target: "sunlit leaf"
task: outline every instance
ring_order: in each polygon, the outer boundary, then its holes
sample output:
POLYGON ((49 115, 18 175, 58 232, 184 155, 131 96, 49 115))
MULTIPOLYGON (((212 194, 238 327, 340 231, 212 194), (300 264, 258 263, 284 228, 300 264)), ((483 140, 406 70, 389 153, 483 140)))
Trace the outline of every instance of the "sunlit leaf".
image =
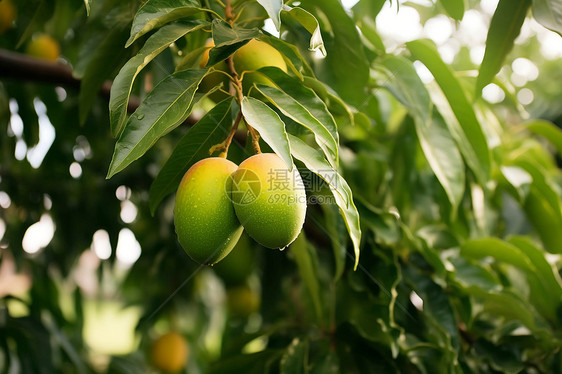
POLYGON ((473 109, 460 83, 455 77, 450 67, 443 62, 434 44, 428 40, 417 40, 406 43, 414 58, 419 60, 430 70, 447 100, 447 106, 437 104, 440 113, 444 116, 450 131, 466 161, 478 178, 481 183, 485 183, 489 179, 490 167, 490 153, 485 135, 473 109), (456 121, 447 115, 448 109, 454 114, 456 121))
POLYGON ((449 15, 453 18, 458 21, 460 21, 463 19, 465 8, 465 4, 464 0, 440 0, 440 3, 449 15))
POLYGON ((245 97, 242 101, 241 107, 244 118, 249 125, 257 130, 262 138, 285 163, 290 170, 293 170, 293 165, 290 146, 285 129, 285 125, 278 114, 261 101, 251 97, 245 97))
POLYGON ((126 167, 131 163, 142 156, 161 137, 183 122, 191 111, 195 94, 200 82, 207 71, 198 69, 179 72, 169 76, 159 83, 147 96, 136 111, 131 115, 115 146, 115 149, 108 173, 109 178, 126 167))
POLYGON ((533 0, 533 15, 537 21, 545 27, 558 33, 562 35, 562 3, 557 0, 533 0))
POLYGON ((126 47, 130 46, 137 39, 148 32, 169 22, 195 14, 205 10, 205 8, 201 8, 199 1, 195 0, 147 0, 142 6, 135 15, 131 29, 130 37, 126 43, 126 47))
POLYGON ((260 5, 262 5, 273 22, 275 27, 279 31, 280 29, 280 15, 283 4, 283 0, 257 0, 260 5))
MULTIPOLYGON (((499 72, 506 57, 513 47, 515 39, 519 34, 524 21, 531 4, 531 0, 500 0, 491 21, 487 37, 485 54, 480 68, 476 84, 476 95, 479 96, 483 88, 492 81, 495 75, 499 72)), ((447 3, 447 0, 442 3, 447 3)))
POLYGON ((119 73, 116 77, 111 88, 111 95, 109 104, 111 127, 113 135, 116 136, 121 133, 126 118, 127 110, 127 106, 135 78, 144 67, 172 43, 182 36, 188 33, 201 28, 205 26, 205 22, 197 21, 188 21, 190 22, 170 25, 162 28, 152 35, 146 42, 142 49, 122 67, 119 73))
POLYGON ((421 147, 428 162, 444 189, 455 212, 463 196, 465 183, 464 164, 460 153, 445 123, 440 115, 433 112, 429 94, 411 63, 404 59, 390 55, 383 58, 380 62, 386 69, 385 71, 389 78, 385 85, 396 97, 400 101, 409 108, 415 120, 416 131, 421 147))
POLYGON ((308 145, 298 137, 289 134, 289 138, 291 146, 291 151, 294 157, 301 161, 311 171, 319 176, 328 183, 335 198, 341 214, 345 221, 350 236, 352 241, 355 254, 355 269, 359 262, 361 235, 361 231, 358 211, 353 201, 351 189, 343 177, 333 169, 330 165, 318 151, 308 145))
POLYGON ((322 37, 318 21, 312 14, 304 9, 297 7, 292 8, 288 6, 284 6, 281 14, 292 18, 301 24, 311 35, 309 49, 312 50, 319 50, 324 57, 327 54, 322 37))

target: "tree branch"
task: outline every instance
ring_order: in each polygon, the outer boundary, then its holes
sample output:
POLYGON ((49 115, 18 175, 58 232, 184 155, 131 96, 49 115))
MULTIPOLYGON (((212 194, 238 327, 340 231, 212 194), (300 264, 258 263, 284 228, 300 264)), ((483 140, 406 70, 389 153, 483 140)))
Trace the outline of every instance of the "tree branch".
MULTIPOLYGON (((0 49, 0 78, 20 81, 39 82, 62 86, 76 89, 80 88, 81 81, 73 76, 71 67, 61 63, 51 62, 39 59, 26 55, 2 49, 0 49)), ((140 104, 140 98, 131 95, 128 104, 127 109, 129 113, 134 112, 140 104)), ((112 82, 107 80, 102 86, 99 93, 109 101, 112 82)), ((185 121, 192 125, 197 122, 195 118, 191 116, 185 121)))

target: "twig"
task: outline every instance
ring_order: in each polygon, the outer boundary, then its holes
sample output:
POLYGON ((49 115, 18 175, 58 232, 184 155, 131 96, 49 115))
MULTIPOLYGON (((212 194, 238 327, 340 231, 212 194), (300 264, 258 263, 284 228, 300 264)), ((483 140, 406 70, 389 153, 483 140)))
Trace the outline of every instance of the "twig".
POLYGON ((221 143, 215 145, 210 148, 209 155, 217 151, 221 151, 218 157, 226 158, 228 151, 229 147, 236 132, 238 128, 240 121, 242 118, 242 113, 240 110, 227 138, 221 143))
MULTIPOLYGON (((80 89, 81 81, 73 76, 72 69, 67 65, 60 63, 52 62, 39 59, 26 55, 2 49, 0 49, 0 78, 19 81, 35 82, 46 83, 76 89, 80 89)), ((105 81, 100 89, 99 94, 109 101, 112 81, 105 81)), ((130 113, 134 112, 140 104, 140 98, 131 95, 126 109, 130 113)), ((198 121, 195 117, 191 116, 185 121, 192 126, 198 121)))
MULTIPOLYGON (((232 56, 229 56, 226 61, 230 71, 236 92, 236 99, 241 106, 243 98, 243 89, 242 84, 234 67, 232 56)), ((255 129, 246 122, 246 126, 251 135, 253 147, 255 152, 259 154, 261 151, 259 144, 259 139, 260 135, 255 129)))
MULTIPOLYGON (((226 62, 229 68, 236 93, 236 100, 241 106, 243 98, 243 89, 241 81, 234 67, 232 55, 227 58, 226 62)), ((246 121, 246 125, 251 136, 252 140, 253 147, 255 152, 259 154, 261 151, 259 144, 259 133, 251 126, 246 121)), ((226 19, 232 26, 233 22, 234 24, 235 16, 232 11, 231 0, 226 0, 225 5, 225 15, 226 19)))

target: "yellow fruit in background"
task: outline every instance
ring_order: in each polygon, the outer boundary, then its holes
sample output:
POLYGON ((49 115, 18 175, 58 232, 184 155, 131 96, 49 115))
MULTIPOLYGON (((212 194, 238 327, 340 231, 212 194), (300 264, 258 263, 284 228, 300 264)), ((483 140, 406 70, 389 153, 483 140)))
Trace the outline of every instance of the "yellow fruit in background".
POLYGON ((60 54, 60 48, 58 42, 50 36, 46 34, 42 34, 32 39, 33 40, 27 45, 26 53, 31 56, 41 59, 47 60, 52 62, 56 61, 60 54))
POLYGON ((229 254, 238 241, 243 229, 236 217, 233 206, 228 193, 231 181, 229 177, 237 168, 236 164, 224 158, 213 157, 204 159, 194 164, 185 174, 180 184, 177 192, 174 213, 175 230, 181 245, 188 255, 197 262, 203 264, 214 264, 229 254))
POLYGON ((260 298, 258 293, 246 285, 233 288, 227 290, 227 303, 229 311, 233 316, 242 317, 246 317, 258 311, 260 306, 260 298))
POLYGON ((189 354, 188 343, 182 335, 174 332, 169 332, 156 339, 151 348, 151 360, 153 365, 160 370, 170 373, 178 372, 180 370, 185 367, 189 354))
POLYGON ((272 153, 265 153, 252 156, 241 163, 236 171, 232 176, 232 188, 231 195, 237 217, 250 237, 263 246, 270 248, 284 248, 296 239, 302 228, 306 213, 306 194, 302 180, 296 166, 291 172, 280 157, 272 153))
MULTIPOLYGON (((229 80, 228 76, 220 72, 214 72, 204 77, 199 86, 200 91, 205 93, 222 84, 222 90, 229 92, 229 80)), ((209 53, 211 48, 214 47, 214 43, 211 38, 205 45, 210 48, 205 50, 199 65, 202 68, 206 68, 209 58, 209 53)), ((229 95, 222 91, 218 90, 210 94, 209 98, 215 102, 219 102, 227 98, 229 95)), ((228 68, 227 64, 222 60, 213 67, 217 70, 227 72, 228 68)))
POLYGON ((0 0, 0 34, 4 33, 11 27, 16 15, 16 9, 11 0, 0 0))
POLYGON ((287 67, 282 55, 279 51, 270 45, 264 42, 253 39, 237 50, 233 56, 233 61, 235 69, 239 76, 243 79, 243 88, 245 95, 254 83, 259 84, 271 85, 270 81, 266 78, 258 73, 250 73, 246 74, 242 77, 243 72, 248 72, 255 71, 263 67, 270 66, 277 67, 287 73, 287 67))

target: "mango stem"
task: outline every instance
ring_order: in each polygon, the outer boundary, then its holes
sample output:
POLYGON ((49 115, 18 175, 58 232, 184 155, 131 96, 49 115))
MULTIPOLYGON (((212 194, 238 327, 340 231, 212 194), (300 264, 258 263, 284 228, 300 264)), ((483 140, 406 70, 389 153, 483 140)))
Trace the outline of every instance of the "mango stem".
POLYGON ((228 153, 229 148, 233 138, 238 128, 240 121, 242 118, 242 113, 240 110, 232 126, 228 136, 224 141, 218 144, 212 146, 209 150, 209 155, 217 151, 221 151, 218 157, 226 158, 228 153))

